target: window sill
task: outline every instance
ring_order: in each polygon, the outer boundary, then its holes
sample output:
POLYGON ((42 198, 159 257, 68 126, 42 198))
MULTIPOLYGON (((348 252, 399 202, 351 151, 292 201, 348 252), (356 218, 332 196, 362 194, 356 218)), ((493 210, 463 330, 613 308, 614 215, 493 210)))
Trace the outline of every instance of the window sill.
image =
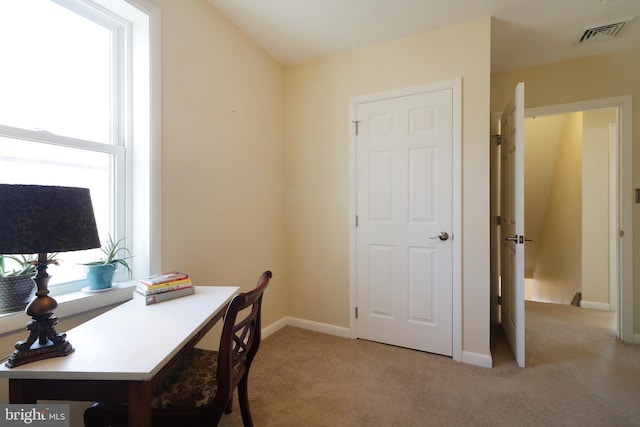
MULTIPOLYGON (((58 306, 55 312, 56 317, 61 319, 92 310, 106 307, 124 302, 132 298, 137 281, 132 280, 125 282, 120 282, 118 287, 107 292, 93 293, 89 293, 78 291, 55 296, 58 306)), ((15 312, 0 314, 0 336, 24 330, 29 318, 22 310, 15 312)))

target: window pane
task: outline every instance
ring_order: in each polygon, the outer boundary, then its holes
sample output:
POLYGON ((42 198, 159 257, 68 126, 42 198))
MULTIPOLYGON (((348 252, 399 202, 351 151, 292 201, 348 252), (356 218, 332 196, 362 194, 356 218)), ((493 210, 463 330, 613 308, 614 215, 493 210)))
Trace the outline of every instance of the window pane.
POLYGON ((111 31, 48 0, 1 0, 0 5, 0 49, 3 65, 0 69, 0 124, 32 130, 38 129, 65 136, 110 144, 111 72, 111 31))
MULTIPOLYGON (((53 185, 89 188, 99 233, 102 241, 107 239, 112 219, 110 214, 111 206, 110 166, 114 160, 112 154, 15 139, 0 137, 0 182, 11 184, 28 184, 53 185)), ((78 263, 92 261, 100 258, 101 252, 97 249, 90 251, 64 252, 55 258, 63 261, 59 266, 50 268, 48 273, 52 275, 50 284, 54 284, 84 278, 84 269, 78 263)))

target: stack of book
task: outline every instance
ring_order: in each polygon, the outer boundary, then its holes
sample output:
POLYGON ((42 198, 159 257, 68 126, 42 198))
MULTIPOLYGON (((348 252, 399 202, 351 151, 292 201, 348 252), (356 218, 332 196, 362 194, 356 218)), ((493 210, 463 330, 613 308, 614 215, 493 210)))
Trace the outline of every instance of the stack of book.
POLYGON ((144 296, 145 304, 149 305, 164 301, 189 295, 194 294, 194 287, 188 275, 180 272, 169 272, 148 277, 144 279, 140 279, 136 288, 136 292, 144 296))

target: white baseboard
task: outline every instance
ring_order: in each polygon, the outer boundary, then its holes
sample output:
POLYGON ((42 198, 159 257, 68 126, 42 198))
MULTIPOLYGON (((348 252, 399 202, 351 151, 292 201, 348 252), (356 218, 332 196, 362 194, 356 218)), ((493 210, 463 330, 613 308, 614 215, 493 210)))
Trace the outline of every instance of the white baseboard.
POLYGON ((589 309, 593 309, 607 311, 611 311, 610 305, 609 303, 595 302, 591 301, 581 300, 580 303, 580 307, 589 309))
POLYGON ((342 327, 293 317, 285 317, 262 329, 262 339, 266 338, 286 326, 291 326, 313 331, 346 338, 350 338, 350 333, 349 328, 342 327))
POLYGON ((486 355, 482 354, 464 351, 462 353, 462 362, 465 363, 481 367, 492 368, 492 358, 490 355, 486 355))
POLYGON ((273 323, 262 329, 261 334, 261 338, 264 339, 281 329, 287 326, 287 318, 285 317, 273 323))
POLYGON ((288 325, 305 329, 337 336, 345 338, 350 338, 350 332, 349 328, 344 327, 340 327, 333 325, 321 323, 293 317, 288 317, 288 325))
MULTIPOLYGON (((263 339, 278 331, 286 326, 291 326, 313 331, 346 338, 350 338, 350 332, 349 328, 343 327, 292 317, 285 317, 277 321, 262 329, 262 337, 263 339)), ((492 359, 491 355, 487 355, 462 351, 462 362, 465 363, 482 367, 492 368, 492 359)))

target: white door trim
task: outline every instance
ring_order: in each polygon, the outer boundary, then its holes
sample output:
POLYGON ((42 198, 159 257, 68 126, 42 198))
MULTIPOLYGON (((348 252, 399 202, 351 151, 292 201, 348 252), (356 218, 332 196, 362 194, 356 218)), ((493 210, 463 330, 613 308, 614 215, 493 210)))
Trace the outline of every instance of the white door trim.
POLYGON ((453 97, 453 142, 452 151, 453 155, 452 164, 452 211, 453 229, 452 248, 453 252, 452 269, 452 359, 462 362, 462 272, 461 268, 462 228, 461 206, 462 198, 461 176, 462 178, 462 82, 460 78, 445 81, 391 91, 360 96, 350 98, 350 121, 352 122, 349 145, 350 177, 349 241, 350 249, 349 289, 350 309, 349 319, 350 337, 357 338, 355 311, 357 299, 356 289, 357 281, 356 273, 357 269, 356 213, 357 201, 356 135, 355 131, 356 127, 355 123, 358 104, 446 89, 451 89, 453 97))
MULTIPOLYGON (((615 230, 609 233, 609 266, 620 266, 620 255, 617 250, 612 250, 612 248, 619 248, 619 239, 618 235, 619 225, 619 215, 617 215, 619 208, 619 197, 618 193, 619 181, 619 162, 618 155, 619 151, 618 128, 618 123, 610 123, 608 135, 609 149, 609 230, 615 230)), ((613 268, 609 267, 609 310, 618 312, 619 274, 619 268, 613 268)))
POLYGON ((580 111, 608 108, 617 108, 619 112, 618 116, 619 136, 619 152, 618 163, 619 167, 618 212, 618 218, 619 229, 624 231, 624 237, 620 239, 619 254, 619 273, 620 287, 617 299, 618 323, 618 332, 620 340, 630 343, 634 343, 633 282, 633 206, 634 200, 633 179, 632 96, 628 95, 617 97, 607 98, 530 108, 525 108, 525 117, 559 114, 580 111))

